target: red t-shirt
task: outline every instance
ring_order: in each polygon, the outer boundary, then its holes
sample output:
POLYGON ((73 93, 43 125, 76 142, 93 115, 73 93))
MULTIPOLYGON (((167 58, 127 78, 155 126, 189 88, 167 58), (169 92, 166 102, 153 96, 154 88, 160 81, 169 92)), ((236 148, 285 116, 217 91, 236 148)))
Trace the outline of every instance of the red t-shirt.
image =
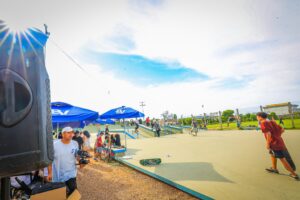
POLYGON ((281 127, 275 123, 277 122, 271 121, 265 120, 267 121, 262 122, 261 125, 261 129, 264 134, 264 135, 267 140, 267 134, 265 134, 269 132, 271 133, 271 137, 270 148, 273 150, 284 150, 286 149, 285 144, 281 136, 281 135, 283 131, 282 127, 281 127))
POLYGON ((97 139, 96 147, 101 147, 103 145, 102 141, 102 137, 100 135, 97 139))

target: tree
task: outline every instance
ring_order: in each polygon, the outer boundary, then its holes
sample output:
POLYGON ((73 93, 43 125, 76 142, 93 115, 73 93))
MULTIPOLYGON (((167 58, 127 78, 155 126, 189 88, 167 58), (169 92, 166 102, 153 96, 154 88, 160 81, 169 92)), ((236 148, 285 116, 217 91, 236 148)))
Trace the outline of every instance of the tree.
POLYGON ((234 110, 226 110, 222 112, 222 120, 227 121, 229 117, 233 116, 234 112, 234 110))
POLYGON ((276 121, 278 118, 278 117, 275 112, 271 112, 269 115, 270 120, 271 119, 274 118, 276 121))
POLYGON ((174 119, 177 120, 177 116, 178 115, 174 114, 174 119))
POLYGON ((252 121, 256 121, 257 119, 256 114, 250 114, 250 120, 252 121))
POLYGON ((248 113, 245 115, 245 121, 250 121, 251 115, 252 114, 248 113))
POLYGON ((178 123, 181 124, 183 124, 183 119, 179 118, 181 119, 178 119, 178 123))
POLYGON ((185 125, 191 125, 192 119, 191 117, 187 117, 189 118, 185 118, 185 125))

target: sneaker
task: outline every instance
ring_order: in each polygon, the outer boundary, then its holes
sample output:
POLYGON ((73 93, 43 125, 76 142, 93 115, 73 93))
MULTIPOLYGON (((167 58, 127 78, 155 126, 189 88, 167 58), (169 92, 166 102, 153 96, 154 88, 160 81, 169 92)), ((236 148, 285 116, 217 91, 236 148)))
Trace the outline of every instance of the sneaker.
POLYGON ((267 172, 279 174, 279 171, 276 169, 274 169, 270 167, 271 168, 267 168, 265 169, 267 172))
POLYGON ((289 176, 294 179, 297 180, 299 180, 299 176, 298 175, 294 175, 290 174, 289 176))

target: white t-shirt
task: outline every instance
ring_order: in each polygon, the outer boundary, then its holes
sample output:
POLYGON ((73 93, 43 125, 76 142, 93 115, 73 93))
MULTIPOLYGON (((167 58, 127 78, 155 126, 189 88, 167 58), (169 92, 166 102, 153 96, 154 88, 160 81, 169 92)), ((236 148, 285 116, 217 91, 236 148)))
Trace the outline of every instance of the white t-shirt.
POLYGON ((78 149, 78 144, 77 142, 72 140, 69 144, 65 144, 60 140, 55 140, 54 143, 54 160, 52 164, 52 171, 53 175, 52 180, 54 182, 64 182, 72 178, 75 178, 77 174, 76 161, 76 154, 79 148, 78 149))

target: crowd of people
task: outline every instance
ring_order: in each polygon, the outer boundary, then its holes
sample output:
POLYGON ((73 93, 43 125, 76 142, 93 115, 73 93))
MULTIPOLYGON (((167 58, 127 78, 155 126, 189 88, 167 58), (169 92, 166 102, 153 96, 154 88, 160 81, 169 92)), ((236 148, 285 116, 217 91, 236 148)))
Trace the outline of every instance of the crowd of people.
POLYGON ((158 119, 154 119, 154 117, 151 121, 150 117, 147 117, 145 121, 145 123, 147 127, 151 127, 151 129, 155 132, 155 136, 158 137, 160 137, 161 127, 158 119))
POLYGON ((70 127, 66 127, 58 134, 57 139, 54 135, 54 159, 51 165, 44 169, 44 176, 46 181, 59 182, 64 182, 66 186, 67 190, 67 195, 69 195, 77 188, 77 184, 76 179, 78 166, 81 168, 85 166, 88 163, 81 163, 80 160, 81 158, 78 152, 82 151, 87 152, 94 150, 95 155, 94 159, 98 161, 98 156, 102 153, 113 148, 122 148, 120 135, 117 133, 111 133, 108 126, 106 126, 104 131, 100 131, 97 135, 97 137, 93 147, 91 141, 91 135, 87 130, 82 131, 74 130, 70 127))
MULTIPOLYGON (((31 181, 35 178, 40 177, 45 181, 52 182, 64 182, 67 190, 67 195, 70 195, 77 187, 76 179, 78 166, 82 169, 87 163, 80 162, 81 157, 78 152, 82 151, 86 151, 86 152, 94 150, 94 158, 97 162, 101 158, 101 154, 106 153, 104 154, 111 153, 111 148, 124 148, 121 144, 121 139, 119 134, 110 132, 108 125, 106 125, 105 130, 98 133, 93 147, 91 144, 91 134, 87 131, 75 131, 70 127, 66 127, 58 134, 54 134, 54 140, 53 144, 54 148, 54 160, 48 167, 43 170, 42 177, 36 171, 29 175, 17 176, 26 183, 31 181)), ((295 171, 295 166, 291 163, 287 154, 287 148, 281 136, 285 130, 273 120, 268 120, 267 114, 263 112, 260 112, 256 115, 261 129, 264 134, 266 141, 266 147, 270 154, 271 158, 271 167, 266 169, 267 172, 278 174, 279 172, 277 168, 277 159, 279 159, 287 171, 289 171, 291 177, 298 180, 299 178, 295 171)), ((158 120, 150 120, 148 116, 145 121, 147 126, 148 126, 155 130, 157 137, 160 137, 160 133, 161 129, 158 120)), ((15 187, 18 185, 15 180, 16 176, 11 178, 12 186, 15 187)), ((197 129, 197 123, 194 119, 192 122, 192 129, 197 129)), ((137 130, 139 126, 139 121, 135 121, 136 126, 135 129, 137 130)), ((280 122, 281 126, 284 122, 280 122)))
POLYGON ((104 132, 102 131, 97 134, 97 137, 94 146, 94 160, 98 161, 99 159, 99 157, 103 159, 105 155, 111 155, 112 153, 112 148, 123 148, 125 147, 121 145, 121 139, 120 134, 116 133, 111 133, 110 134, 109 129, 107 125, 106 128, 104 132))

